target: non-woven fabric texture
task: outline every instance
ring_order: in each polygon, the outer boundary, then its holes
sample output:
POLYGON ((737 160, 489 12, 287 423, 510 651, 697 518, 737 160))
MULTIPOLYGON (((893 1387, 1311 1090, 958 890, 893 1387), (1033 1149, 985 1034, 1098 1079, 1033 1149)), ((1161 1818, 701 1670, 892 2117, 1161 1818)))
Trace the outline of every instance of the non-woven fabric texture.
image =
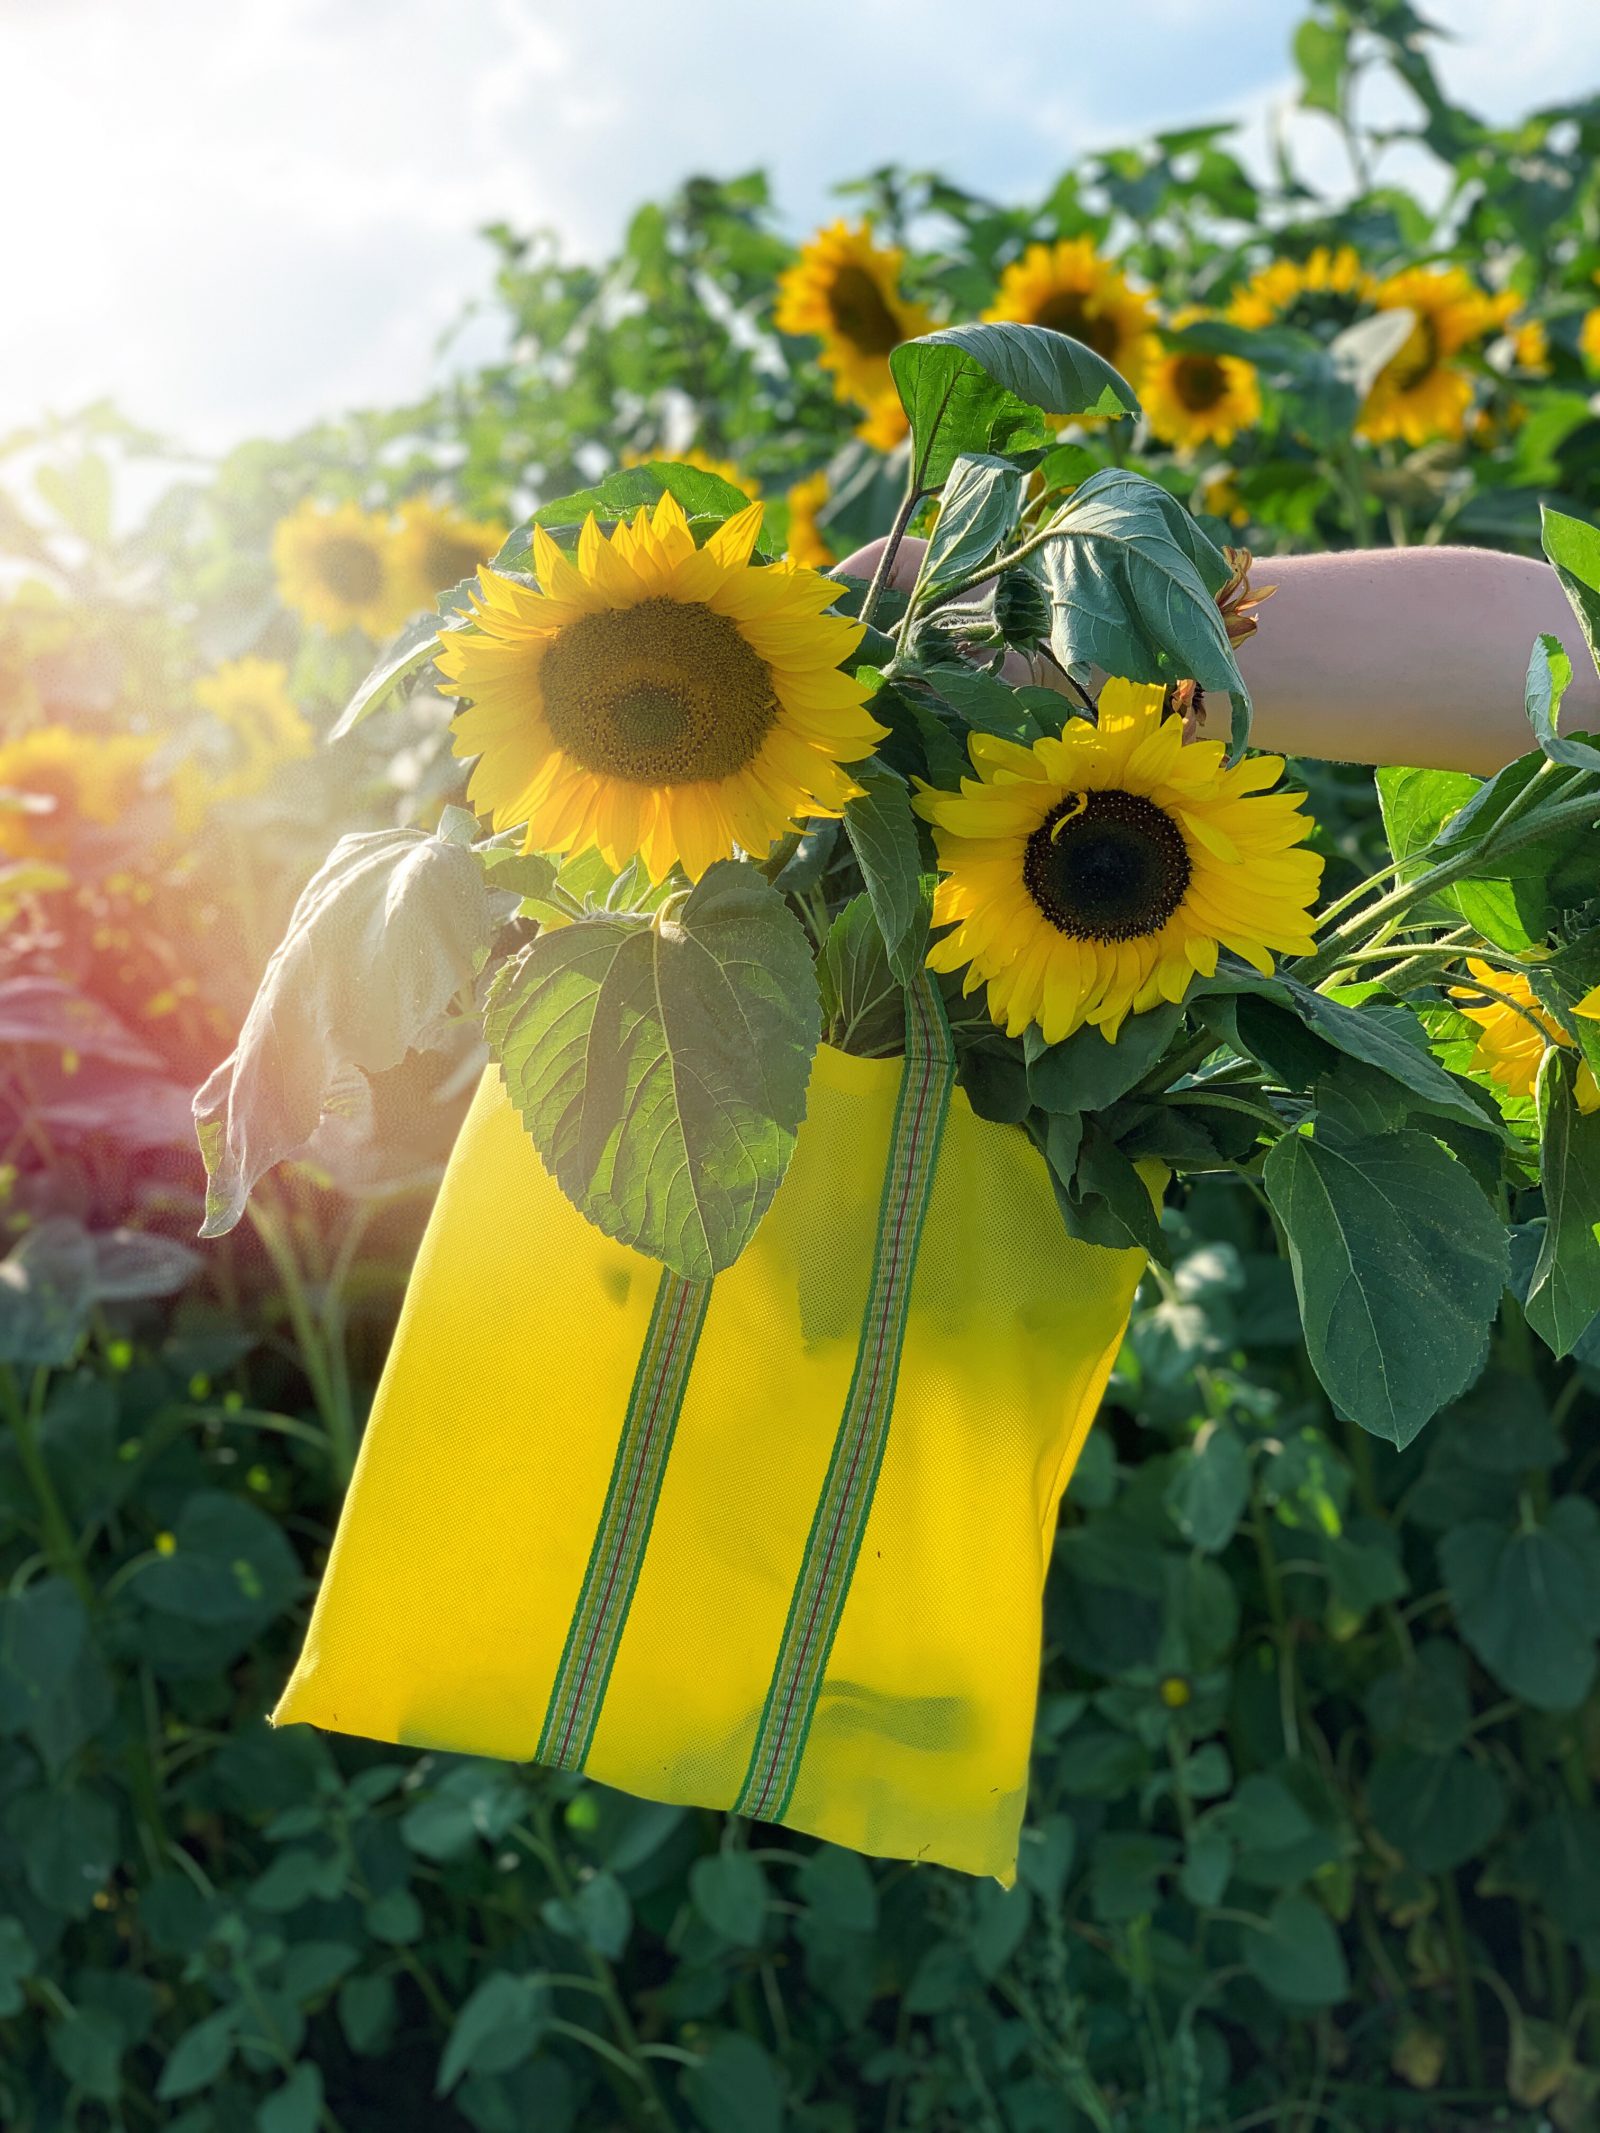
POLYGON ((1065 1236, 1043 1162, 1021 1131, 978 1119, 952 1080, 942 1019, 900 1060, 819 1050, 793 1163, 740 1260, 707 1284, 686 1281, 592 1227, 546 1173, 493 1068, 486 1073, 456 1145, 417 1261, 304 1648, 275 1716, 396 1743, 561 1765, 647 1799, 744 1811, 876 1855, 931 1861, 1008 1882, 1014 1877, 1037 1695, 1042 1595, 1059 1505, 1124 1332, 1144 1255, 1083 1245, 1065 1236))

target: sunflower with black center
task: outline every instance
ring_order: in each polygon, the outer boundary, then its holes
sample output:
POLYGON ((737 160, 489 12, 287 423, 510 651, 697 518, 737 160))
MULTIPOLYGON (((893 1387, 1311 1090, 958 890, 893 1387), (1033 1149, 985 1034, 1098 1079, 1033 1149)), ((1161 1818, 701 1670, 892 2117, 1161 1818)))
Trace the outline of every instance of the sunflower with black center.
POLYGON ((1231 323, 1258 330, 1279 322, 1310 332, 1333 333, 1353 323, 1371 299, 1376 284, 1352 246, 1332 248, 1319 245, 1302 261, 1279 259, 1262 266, 1231 298, 1225 314, 1231 323))
POLYGON ((993 305, 982 314, 986 321, 1034 324, 1058 331, 1089 347, 1129 381, 1135 381, 1158 346, 1154 336, 1156 314, 1150 297, 1136 288, 1113 262, 1102 257, 1087 236, 1051 244, 1035 243, 1004 271, 993 305))
POLYGON ((1270 792, 1285 767, 1280 757, 1259 756, 1227 769, 1222 742, 1184 742, 1181 720, 1164 716, 1165 689, 1112 680, 1100 695, 1097 723, 1073 719, 1060 736, 1025 746, 977 733, 968 742, 977 775, 953 793, 923 786, 915 805, 933 827, 942 878, 934 896, 934 921, 949 928, 927 957, 936 972, 965 971, 964 992, 987 986, 989 1015, 1013 1037, 1035 1023, 1050 1044, 1091 1023, 1113 1042, 1128 1015, 1183 998, 1195 973, 1212 974, 1223 946, 1270 974, 1273 952, 1310 953, 1311 917, 1324 861, 1303 846, 1311 827, 1300 792, 1270 792))
POLYGON ((860 790, 843 766, 868 756, 885 731, 864 709, 865 685, 838 667, 861 640, 861 625, 828 613, 839 587, 793 562, 751 565, 762 509, 755 503, 726 522, 698 550, 681 507, 666 495, 605 537, 591 513, 570 559, 543 529, 533 531, 533 558, 539 589, 483 570, 470 629, 443 635, 436 659, 450 693, 471 700, 455 719, 454 753, 477 758, 468 801, 500 829, 526 825, 525 849, 570 855, 593 847, 618 871, 637 854, 657 882, 678 863, 692 880, 737 848, 758 856, 809 817, 835 817, 860 790))
MULTIPOLYGON (((1156 347, 1137 387, 1150 431, 1160 440, 1182 451, 1209 444, 1226 449, 1241 432, 1260 423, 1262 403, 1257 367, 1243 358, 1174 346, 1156 347)), ((1199 321, 1204 314, 1190 307, 1175 314, 1170 323, 1177 330, 1199 321)))
POLYGON ((274 529, 272 551, 280 598, 301 620, 337 633, 355 629, 374 637, 386 634, 393 627, 396 589, 391 564, 391 533, 383 518, 351 501, 329 508, 309 497, 274 529))
MULTIPOLYGON (((1480 1033, 1469 1065, 1511 1095, 1532 1100, 1545 1053, 1553 1046, 1573 1047, 1573 1039, 1538 999, 1526 974, 1498 969, 1470 956, 1466 966, 1476 985, 1452 989, 1466 1019, 1477 1025, 1480 1033)), ((1600 1084, 1586 1060, 1579 1067, 1574 1090, 1577 1108, 1586 1114, 1600 1109, 1600 1084)), ((1600 1022, 1600 986, 1596 986, 1574 1007, 1574 1014, 1600 1022)))
POLYGON ((424 497, 412 497, 400 505, 386 560, 391 585, 390 626, 395 628, 412 614, 434 610, 438 596, 473 574, 496 554, 507 537, 508 528, 500 521, 472 519, 452 506, 424 497))
POLYGON ((904 297, 899 287, 905 256, 901 249, 876 243, 869 222, 851 226, 841 220, 815 233, 780 279, 775 322, 780 333, 816 336, 823 342, 818 361, 833 376, 836 398, 855 401, 871 410, 894 391, 888 358, 893 348, 932 329, 932 313, 904 297))
POLYGON ((1414 315, 1408 338, 1376 377, 1356 422, 1357 433, 1375 443, 1398 438, 1415 447, 1435 439, 1460 440, 1473 396, 1472 375, 1453 359, 1501 322, 1503 307, 1479 290, 1462 268, 1417 267, 1402 271, 1380 284, 1372 297, 1377 310, 1406 309, 1414 315))

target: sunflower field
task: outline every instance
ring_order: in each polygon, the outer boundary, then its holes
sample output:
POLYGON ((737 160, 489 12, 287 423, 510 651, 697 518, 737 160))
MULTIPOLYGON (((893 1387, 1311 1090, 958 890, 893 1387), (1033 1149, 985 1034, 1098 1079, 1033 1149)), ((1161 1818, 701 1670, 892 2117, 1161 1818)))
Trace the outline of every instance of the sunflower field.
MULTIPOLYGON (((874 169, 797 244, 758 171, 641 206, 614 258, 577 262, 547 235, 488 231, 503 357, 423 400, 202 463, 107 405, 0 439, 0 2123, 21 2133, 1385 2133, 1600 2128, 1600 749, 1559 724, 1561 694, 1600 640, 1600 98, 1493 127, 1451 101, 1409 0, 1318 0, 1292 38, 1308 120, 1349 165, 1336 199, 1200 126, 1105 152, 1001 204, 928 170, 874 169), (1026 1130, 1074 1247, 1150 1255, 1052 1540, 1042 1684, 1016 1878, 869 1857, 747 1815, 655 1803, 540 1763, 268 1723, 295 1665, 429 1209, 489 1051, 551 1174, 595 1221, 689 1279, 726 1267, 749 1240, 783 1168, 817 1031, 840 1052, 898 1054, 908 968, 950 1018, 957 1074, 980 1120, 1026 1130), (1187 748, 1265 606, 1272 557, 1469 542, 1555 562, 1575 611, 1534 649, 1527 754, 1493 778, 1187 748), (730 910, 756 944, 774 1056, 805 1053, 749 1181, 696 1220, 565 1125, 529 1034, 588 1013, 584 957, 622 964, 666 906, 711 959, 730 910), (1090 614, 1068 522, 1116 591, 1059 662, 1118 676, 1070 718, 1066 699, 1000 667, 1090 614), (929 539, 915 585, 823 575, 893 528, 929 539), (1141 556, 1187 588, 1158 630, 1141 556), (1359 121, 1379 79, 1412 116, 1380 132, 1359 121)), ((709 1173, 737 1168, 713 1132, 683 1146, 709 1173)))

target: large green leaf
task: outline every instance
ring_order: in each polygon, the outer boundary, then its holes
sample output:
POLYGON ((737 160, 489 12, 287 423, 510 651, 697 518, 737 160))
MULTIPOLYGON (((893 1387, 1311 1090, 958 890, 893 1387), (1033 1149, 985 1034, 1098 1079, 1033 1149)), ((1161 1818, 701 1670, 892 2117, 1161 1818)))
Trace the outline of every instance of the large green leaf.
POLYGON ((782 899, 755 868, 725 860, 712 867, 673 916, 654 920, 594 916, 542 937, 500 973, 491 992, 485 1029, 514 1103, 547 1166, 577 1207, 601 1229, 693 1278, 706 1278, 733 1262, 753 1234, 786 1170, 801 1119, 819 1021, 816 978, 806 937, 782 899))
POLYGON ((1100 357, 1077 341, 1044 327, 1010 323, 956 325, 899 344, 890 355, 891 372, 912 428, 915 482, 922 490, 940 487, 960 454, 994 452, 1045 441, 1048 433, 1033 411, 1059 417, 1087 413, 1118 417, 1139 412, 1132 388, 1100 357))
POLYGON ((208 1175, 204 1237, 223 1236, 237 1224, 257 1179, 274 1164, 307 1149, 353 1071, 370 1074, 397 1067, 410 1049, 425 1050, 440 1039, 445 1012, 471 982, 489 947, 496 909, 478 859, 466 845, 408 828, 343 837, 296 903, 286 934, 271 958, 233 1053, 209 1078, 193 1100, 197 1132, 208 1175))
POLYGON ((1191 677, 1205 688, 1230 694, 1235 701, 1234 745, 1241 749, 1248 735, 1249 700, 1214 596, 1229 575, 1226 559, 1175 500, 1151 480, 1125 470, 1108 467, 1085 483, 1058 509, 1035 563, 1049 585, 1053 606, 1052 653, 1064 668, 1099 667, 1104 673, 1138 682, 1169 682, 1191 677))
POLYGON ((964 455, 955 462, 941 496, 938 519, 928 541, 920 573, 922 590, 929 594, 961 578, 994 555, 1016 522, 1026 477, 1019 463, 990 455, 964 455))
POLYGON ((1526 1301, 1527 1318, 1558 1357, 1568 1354, 1600 1311, 1600 1112, 1580 1113, 1575 1094, 1577 1067, 1570 1051, 1552 1046, 1541 1070, 1538 1093, 1541 1128, 1541 1171, 1547 1218, 1526 1301))
POLYGON ((1485 1110, 1469 1091, 1439 1064, 1428 1049, 1426 1030, 1407 1008, 1372 1005, 1352 1008, 1290 978, 1284 978, 1291 1006, 1309 1028, 1342 1053, 1377 1069, 1421 1099, 1428 1110, 1455 1117, 1481 1129, 1487 1122, 1485 1110))
POLYGON ((1403 860, 1427 848, 1441 828, 1479 791, 1482 781, 1468 773, 1417 767, 1385 766, 1376 771, 1376 784, 1383 821, 1392 856, 1403 860))
POLYGON ((922 891, 922 865, 917 829, 906 782, 896 773, 876 764, 855 771, 863 793, 845 805, 845 826, 878 922, 892 970, 903 985, 911 982, 921 965, 926 947, 929 907, 922 891))
POLYGON ((1600 529, 1541 503, 1541 542, 1582 630, 1592 659, 1600 669, 1600 529))
POLYGON ((1575 1710, 1588 1694, 1596 1675, 1595 1638, 1600 1632, 1600 1513, 1586 1497, 1568 1496, 1556 1501, 1542 1523, 1525 1522, 1514 1531, 1494 1520, 1471 1520, 1450 1531, 1439 1545, 1440 1562, 1463 1637, 1493 1675, 1509 1691, 1542 1710, 1575 1710))
POLYGON ((1035 1105, 1050 1113, 1099 1112, 1110 1108, 1155 1066, 1175 1035, 1184 1014, 1181 1006, 1164 1003, 1128 1017, 1113 1044, 1097 1026, 1086 1024, 1060 1043, 1046 1046, 1036 1024, 1029 1027, 1024 1038, 1029 1091, 1035 1105))
POLYGON ((1404 1446, 1439 1408, 1464 1390, 1482 1367, 1490 1328, 1507 1275, 1507 1249, 1500 1220, 1468 1173, 1429 1135, 1412 1129, 1332 1146, 1298 1133, 1284 1136, 1267 1156, 1263 1182, 1285 1231, 1311 1361, 1336 1407, 1372 1432, 1404 1446))

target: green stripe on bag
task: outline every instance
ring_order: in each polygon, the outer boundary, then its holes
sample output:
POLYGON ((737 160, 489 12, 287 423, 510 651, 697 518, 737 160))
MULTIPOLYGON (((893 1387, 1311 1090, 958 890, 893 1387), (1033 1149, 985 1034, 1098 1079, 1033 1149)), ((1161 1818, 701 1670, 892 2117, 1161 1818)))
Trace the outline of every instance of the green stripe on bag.
POLYGON ((738 1811, 756 1819, 782 1819, 792 1793, 866 1526, 892 1414, 914 1270, 955 1073, 955 1052, 941 1000, 931 978, 921 972, 906 992, 907 1050, 888 1154, 871 1278, 852 1381, 791 1604, 738 1811))
POLYGON ((711 1294, 711 1281, 690 1281, 668 1270, 663 1272, 625 1416, 602 1515, 534 1759, 558 1767, 581 1770, 590 1747, 640 1571, 692 1365, 711 1294))

